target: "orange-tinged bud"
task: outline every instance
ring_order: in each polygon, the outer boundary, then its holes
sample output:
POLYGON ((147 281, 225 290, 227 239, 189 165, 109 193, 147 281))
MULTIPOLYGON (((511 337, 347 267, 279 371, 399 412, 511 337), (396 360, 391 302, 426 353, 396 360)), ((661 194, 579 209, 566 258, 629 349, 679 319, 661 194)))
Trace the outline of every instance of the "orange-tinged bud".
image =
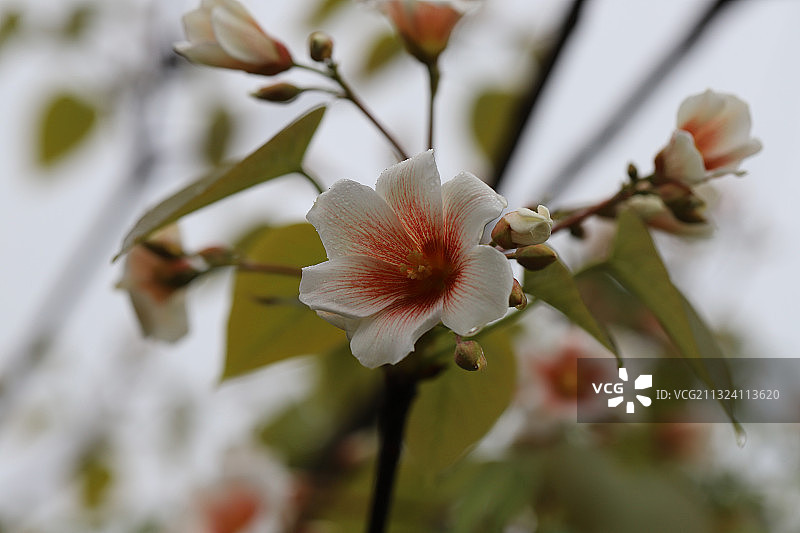
POLYGON ((429 65, 434 64, 447 45, 453 29, 463 14, 447 2, 422 1, 418 0, 388 0, 380 3, 382 10, 391 20, 409 53, 422 62, 429 65))

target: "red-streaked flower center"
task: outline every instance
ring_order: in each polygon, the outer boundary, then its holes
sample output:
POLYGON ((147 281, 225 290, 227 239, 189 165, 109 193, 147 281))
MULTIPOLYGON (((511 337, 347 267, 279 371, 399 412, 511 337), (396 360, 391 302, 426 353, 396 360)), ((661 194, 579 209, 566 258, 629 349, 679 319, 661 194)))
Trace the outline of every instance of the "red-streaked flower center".
POLYGON ((435 299, 441 296, 452 283, 457 275, 458 269, 445 247, 431 244, 423 247, 423 251, 413 249, 406 257, 406 261, 398 267, 408 281, 407 289, 411 297, 417 299, 435 299))

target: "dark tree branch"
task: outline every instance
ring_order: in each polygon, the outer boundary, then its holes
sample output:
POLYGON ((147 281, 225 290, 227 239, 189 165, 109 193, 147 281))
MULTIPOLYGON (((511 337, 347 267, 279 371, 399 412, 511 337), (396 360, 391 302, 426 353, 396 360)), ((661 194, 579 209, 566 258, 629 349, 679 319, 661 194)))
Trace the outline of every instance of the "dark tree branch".
POLYGON ((714 0, 692 27, 651 70, 612 114, 605 125, 601 128, 579 149, 575 151, 571 157, 552 177, 547 183, 539 197, 552 199, 564 191, 573 181, 578 174, 622 129, 636 113, 651 94, 687 55, 714 21, 734 0, 714 0))
POLYGON ((519 100, 517 109, 514 115, 514 122, 510 124, 507 134, 493 164, 493 178, 487 182, 496 189, 500 186, 506 174, 507 168, 518 146, 524 130, 534 113, 541 96, 550 79, 556 65, 570 39, 573 35, 578 23, 580 14, 588 0, 574 0, 570 9, 563 22, 556 39, 545 61, 538 72, 529 89, 519 100))

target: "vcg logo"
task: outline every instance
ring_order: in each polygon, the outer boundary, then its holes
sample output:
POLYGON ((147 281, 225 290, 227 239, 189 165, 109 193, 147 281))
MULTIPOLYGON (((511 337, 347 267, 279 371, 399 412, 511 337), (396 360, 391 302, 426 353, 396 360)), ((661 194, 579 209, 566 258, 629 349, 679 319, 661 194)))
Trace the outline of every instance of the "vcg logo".
MULTIPOLYGON (((596 394, 604 393, 608 395, 614 394, 615 396, 608 399, 608 408, 615 408, 625 401, 624 394, 624 382, 628 382, 628 376, 627 369, 623 368, 619 368, 619 381, 615 383, 592 383, 592 388, 596 394)), ((634 390, 640 390, 652 388, 652 375, 648 374, 640 374, 634 382, 634 390)), ((652 401, 648 396, 636 394, 635 397, 641 405, 646 407, 651 405, 652 401)), ((626 402, 626 413, 634 413, 635 409, 635 403, 630 400, 626 402)))

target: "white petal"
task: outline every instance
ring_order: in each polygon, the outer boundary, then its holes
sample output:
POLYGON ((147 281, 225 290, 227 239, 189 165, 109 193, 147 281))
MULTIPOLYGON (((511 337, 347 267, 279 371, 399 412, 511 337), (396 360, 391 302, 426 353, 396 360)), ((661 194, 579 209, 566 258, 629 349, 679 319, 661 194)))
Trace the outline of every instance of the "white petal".
POLYGON ((507 205, 505 198, 498 194, 474 175, 466 172, 462 172, 442 186, 442 192, 444 216, 444 225, 447 242, 457 242, 459 249, 470 248, 480 241, 486 224, 498 217, 507 205))
POLYGON ((687 97, 680 105, 677 118, 678 129, 686 129, 686 126, 693 123, 700 124, 707 122, 715 117, 722 111, 726 104, 724 96, 709 89, 700 94, 687 97))
POLYGON ((317 315, 332 325, 346 332, 348 339, 351 339, 353 333, 358 327, 363 319, 357 318, 352 318, 325 311, 316 311, 317 315))
POLYGON ((702 155, 695 146, 692 135, 679 129, 673 135, 669 143, 658 155, 656 159, 656 165, 659 173, 668 178, 677 180, 692 184, 701 182, 706 178, 706 173, 702 155))
POLYGON ((398 267, 368 256, 348 256, 338 258, 303 269, 299 292, 299 300, 315 310, 321 310, 356 318, 369 316, 384 309, 406 295, 409 281, 398 267))
POLYGON ((280 58, 277 48, 273 42, 252 20, 243 19, 233 12, 223 7, 217 7, 212 10, 211 21, 217 41, 224 50, 234 58, 253 65, 267 64, 277 62, 280 58))
POLYGON ((724 153, 719 154, 712 157, 705 156, 705 164, 710 176, 714 177, 736 172, 744 158, 751 156, 763 149, 760 141, 756 139, 751 139, 741 145, 731 149, 724 153))
POLYGON ((175 342, 188 333, 188 318, 184 290, 179 290, 172 294, 167 300, 159 302, 146 292, 135 290, 131 290, 129 294, 143 333, 147 337, 168 342, 175 342))
POLYGON ((204 43, 212 43, 216 41, 211 23, 210 14, 208 10, 200 8, 187 13, 182 17, 182 21, 186 35, 188 41, 195 44, 204 43))
POLYGON ((511 292, 513 281, 512 271, 507 258, 500 252, 488 246, 476 246, 468 255, 460 273, 445 297, 442 318, 444 324, 459 335, 468 335, 471 331, 505 315, 509 307, 509 296, 511 292))
POLYGON ((376 191, 396 213, 409 235, 423 248, 424 244, 441 238, 443 226, 441 182, 432 151, 430 150, 386 169, 379 177, 376 186, 376 191))
POLYGON ((696 138, 696 143, 706 159, 712 158, 730 151, 750 140, 751 120, 748 104, 732 95, 725 95, 725 104, 723 110, 708 126, 710 140, 708 148, 701 147, 696 138))
POLYGON ((441 313, 441 300, 427 307, 411 306, 395 306, 369 318, 362 319, 352 336, 351 343, 351 350, 354 356, 366 367, 373 368, 386 364, 396 364, 414 350, 415 343, 423 334, 432 328, 440 321, 441 313))
POLYGON ((190 61, 201 64, 211 66, 236 69, 248 66, 228 55, 218 44, 213 43, 199 44, 185 43, 176 43, 174 47, 175 51, 190 61))
POLYGON ((405 263, 413 243, 394 212, 378 194, 369 187, 350 180, 339 180, 326 192, 320 195, 306 217, 309 222, 315 226, 325 247, 329 259, 350 255, 368 255, 398 265, 405 263))
POLYGON ((256 24, 255 20, 243 4, 236 0, 211 0, 210 3, 213 4, 211 8, 219 6, 222 7, 234 15, 242 20, 252 24, 256 24))

